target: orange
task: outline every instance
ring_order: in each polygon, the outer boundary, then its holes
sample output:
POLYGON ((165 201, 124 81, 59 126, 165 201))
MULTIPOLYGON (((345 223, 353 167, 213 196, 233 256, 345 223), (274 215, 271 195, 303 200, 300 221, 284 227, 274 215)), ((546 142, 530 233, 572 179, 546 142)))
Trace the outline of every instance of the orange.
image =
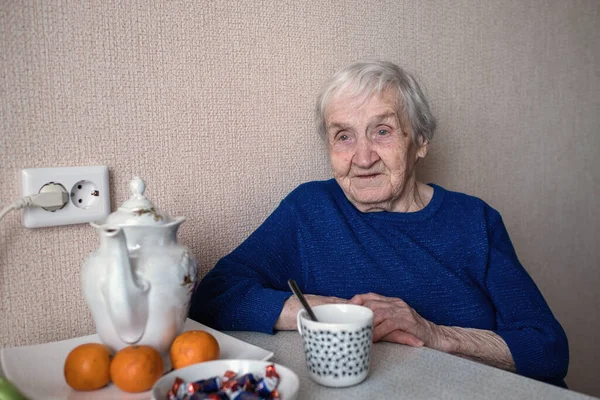
POLYGON ((64 364, 64 374, 66 383, 73 389, 81 391, 89 391, 99 389, 107 385, 110 381, 110 376, 109 372, 111 361, 111 353, 108 347, 103 344, 97 343, 86 343, 75 347, 68 355, 64 364))
POLYGON ((209 333, 201 330, 190 330, 183 333, 176 337, 170 348, 170 358, 174 369, 178 369, 193 364, 218 359, 220 354, 220 349, 219 344, 215 337, 209 333))
POLYGON ((134 345, 123 348, 115 354, 110 366, 110 376, 113 383, 121 390, 127 392, 142 392, 151 389, 154 384, 163 374, 163 365, 162 358, 159 352, 151 346, 145 345, 134 345))

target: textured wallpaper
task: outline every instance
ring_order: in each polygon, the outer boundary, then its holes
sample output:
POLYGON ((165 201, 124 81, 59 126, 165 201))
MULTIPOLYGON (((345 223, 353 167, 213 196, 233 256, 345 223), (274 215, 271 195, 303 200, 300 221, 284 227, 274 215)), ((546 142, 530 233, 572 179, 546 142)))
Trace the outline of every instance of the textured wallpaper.
MULTIPOLYGON (((571 362, 568 382, 573 389, 600 396, 597 373, 600 293, 600 217, 596 210, 600 193, 599 82, 600 5, 599 1, 476 1, 276 1, 41 1, 0 2, 0 204, 4 206, 19 197, 18 179, 21 168, 56 166, 108 165, 113 210, 128 197, 128 181, 136 174, 146 179, 148 196, 165 212, 188 217, 178 236, 196 255, 204 272, 251 233, 290 190, 303 181, 330 177, 329 164, 312 122, 313 102, 321 82, 340 66, 359 58, 391 59, 415 72, 427 91, 440 126, 420 173, 423 180, 482 197, 502 213, 520 258, 570 336, 571 362)), ((23 229, 17 211, 0 222, 0 347, 46 342, 94 333, 94 327, 81 293, 79 275, 84 259, 98 244, 97 235, 88 224, 38 229, 23 229)))

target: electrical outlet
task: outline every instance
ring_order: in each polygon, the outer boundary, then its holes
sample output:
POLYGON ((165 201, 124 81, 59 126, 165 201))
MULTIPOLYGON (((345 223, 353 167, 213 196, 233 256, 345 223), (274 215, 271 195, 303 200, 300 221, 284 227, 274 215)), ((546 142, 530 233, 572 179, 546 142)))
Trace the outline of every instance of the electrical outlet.
POLYGON ((70 195, 70 200, 64 207, 54 210, 33 207, 22 209, 22 220, 25 227, 32 228, 83 223, 100 220, 107 217, 110 213, 110 205, 108 171, 107 166, 88 166, 82 167, 33 168, 21 170, 21 196, 26 196, 38 193, 56 185, 62 186, 70 195))

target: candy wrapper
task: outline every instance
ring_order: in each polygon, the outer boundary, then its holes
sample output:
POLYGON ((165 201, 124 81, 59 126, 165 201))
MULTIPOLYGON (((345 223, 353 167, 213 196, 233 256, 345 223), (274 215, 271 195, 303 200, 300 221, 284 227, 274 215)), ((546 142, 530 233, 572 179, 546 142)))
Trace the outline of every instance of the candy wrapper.
POLYGON ((185 382, 181 378, 177 377, 167 395, 166 400, 281 400, 277 387, 279 383, 280 377, 276 370, 274 365, 269 365, 263 373, 254 374, 250 373, 239 375, 233 371, 227 371, 221 376, 190 382, 185 382))

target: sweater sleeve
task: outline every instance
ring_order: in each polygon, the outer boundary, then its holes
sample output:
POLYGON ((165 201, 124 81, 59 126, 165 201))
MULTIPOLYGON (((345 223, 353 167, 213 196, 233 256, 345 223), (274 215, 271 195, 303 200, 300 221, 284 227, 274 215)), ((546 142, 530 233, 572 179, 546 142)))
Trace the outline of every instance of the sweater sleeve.
POLYGON ((191 318, 219 330, 246 330, 273 333, 273 327, 281 312, 284 301, 292 295, 287 284, 287 279, 296 279, 298 254, 297 237, 294 218, 289 206, 282 202, 257 230, 252 233, 241 245, 220 260, 208 274, 201 280, 192 297, 189 314, 191 318))
POLYGON ((496 308, 497 334, 502 337, 508 346, 519 374, 544 381, 560 381, 566 376, 569 360, 569 352, 566 334, 554 316, 535 283, 519 262, 506 229, 500 216, 494 209, 488 212, 489 255, 486 284, 490 296, 496 308))

